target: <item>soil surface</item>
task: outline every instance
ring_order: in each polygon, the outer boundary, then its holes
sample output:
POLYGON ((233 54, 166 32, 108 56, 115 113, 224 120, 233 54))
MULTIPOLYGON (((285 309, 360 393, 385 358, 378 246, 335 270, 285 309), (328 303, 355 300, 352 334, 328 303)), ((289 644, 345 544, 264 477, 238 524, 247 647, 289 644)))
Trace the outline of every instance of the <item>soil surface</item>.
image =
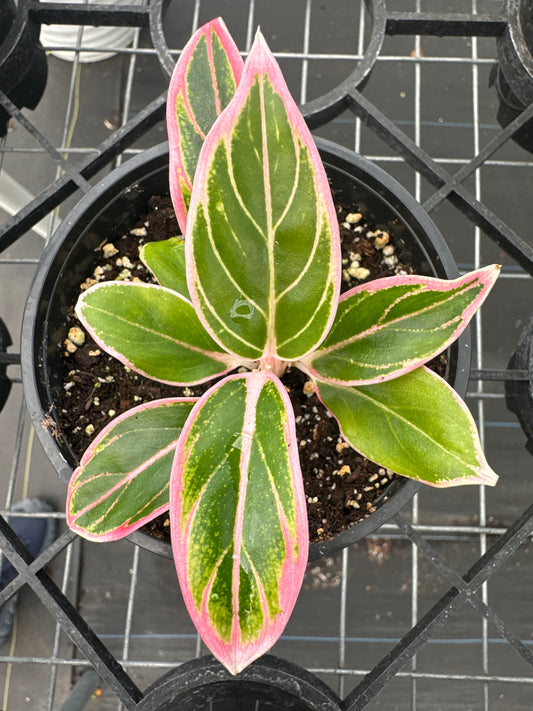
MULTIPOLYGON (((301 464, 307 501, 310 543, 328 540, 372 513, 402 481, 400 477, 368 460, 350 447, 342 438, 336 421, 318 399, 305 375, 295 368, 289 368, 282 379, 294 407, 301 464)), ((166 397, 199 396, 215 382, 189 388, 173 387, 144 377, 130 370, 98 348, 76 318, 72 309, 68 315, 62 354, 67 366, 59 417, 63 436, 79 459, 96 434, 117 415, 143 402, 166 397)), ((337 205, 343 260, 342 292, 375 278, 414 272, 412 266, 403 264, 389 233, 368 224, 356 206, 337 205)), ((148 215, 143 216, 136 227, 113 243, 103 242, 95 254, 94 270, 80 287, 81 292, 99 280, 129 280, 154 281, 149 270, 139 261, 138 250, 144 242, 166 239, 180 234, 170 199, 158 196, 151 199, 148 215)), ((160 538, 170 539, 168 515, 161 515, 143 529, 160 538)), ((446 356, 440 356, 432 366, 442 375, 446 366, 446 356)))

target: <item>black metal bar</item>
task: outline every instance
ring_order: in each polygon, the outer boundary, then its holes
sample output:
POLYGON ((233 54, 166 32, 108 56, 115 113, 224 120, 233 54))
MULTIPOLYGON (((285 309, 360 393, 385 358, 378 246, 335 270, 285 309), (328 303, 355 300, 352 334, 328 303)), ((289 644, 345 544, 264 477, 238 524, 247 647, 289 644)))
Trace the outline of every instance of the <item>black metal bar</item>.
POLYGON ((507 20, 504 15, 443 13, 388 12, 385 32, 389 35, 422 35, 460 37, 466 36, 493 37, 501 36, 507 27, 507 20))
MULTIPOLYGON (((27 576, 36 573, 47 565, 51 560, 76 539, 77 534, 68 529, 32 562, 28 566, 24 565, 23 571, 10 583, 0 591, 0 607, 7 600, 25 584, 29 581, 27 576)), ((12 564, 16 567, 17 558, 12 564)), ((0 531, 0 542, 2 539, 2 534, 0 531)))
POLYGON ((7 365, 16 365, 20 364, 20 353, 9 354, 0 352, 0 366, 7 365))
POLYGON ((55 163, 75 182, 78 187, 87 192, 91 186, 77 171, 72 168, 59 152, 37 128, 0 89, 0 103, 40 144, 49 154, 55 163))
POLYGON ((133 5, 116 6, 112 4, 100 4, 88 5, 71 3, 49 2, 36 2, 31 3, 29 10, 30 15, 33 19, 46 24, 64 24, 104 26, 147 27, 149 23, 149 7, 133 5))
MULTIPOLYGON (((93 176, 145 133, 153 126, 164 118, 166 103, 166 93, 161 95, 116 131, 100 145, 98 153, 90 156, 80 163, 79 174, 87 179, 93 176)), ((0 228, 0 253, 6 249, 38 222, 47 214, 75 191, 77 187, 73 180, 64 175, 49 186, 31 201, 14 216, 8 219, 0 228)))
POLYGON ((452 186, 447 198, 475 224, 478 226, 526 271, 533 276, 533 247, 523 240, 499 218, 473 196, 464 186, 457 184, 449 173, 418 146, 393 122, 389 119, 371 102, 355 89, 350 92, 350 109, 389 146, 405 159, 408 164, 416 170, 433 185, 439 188, 446 184, 452 186))
POLYGON ((521 128, 530 120, 533 119, 533 103, 523 111, 491 140, 480 151, 470 162, 462 167, 453 177, 451 181, 444 184, 429 198, 424 202, 423 207, 429 212, 432 210, 446 198, 456 185, 462 183, 481 166, 498 150, 521 128))
POLYGON ((435 566, 443 577, 448 579, 451 584, 460 592, 466 594, 466 600, 488 620, 494 624, 502 636, 515 650, 527 662, 533 666, 533 652, 529 650, 521 640, 493 610, 481 600, 477 593, 446 561, 429 542, 414 529, 401 515, 396 515, 395 520, 403 534, 411 539, 416 545, 435 566))
POLYGON ((30 586, 43 604, 61 626, 66 633, 91 663, 101 678, 110 685, 119 700, 130 709, 134 709, 136 704, 142 697, 141 692, 120 664, 103 644, 55 583, 44 570, 34 571, 32 565, 33 559, 28 551, 2 516, 0 516, 0 547, 17 571, 22 580, 30 586))
POLYGON ((478 370, 474 369, 470 371, 470 380, 497 381, 529 381, 530 376, 528 370, 498 369, 482 369, 478 370))
POLYGON ((345 711, 360 711, 372 699, 445 623, 452 613, 466 603, 470 594, 476 591, 497 568, 524 543, 533 530, 533 504, 522 515, 491 547, 487 552, 468 572, 463 579, 469 586, 460 592, 454 585, 428 612, 372 670, 348 696, 344 703, 345 711))

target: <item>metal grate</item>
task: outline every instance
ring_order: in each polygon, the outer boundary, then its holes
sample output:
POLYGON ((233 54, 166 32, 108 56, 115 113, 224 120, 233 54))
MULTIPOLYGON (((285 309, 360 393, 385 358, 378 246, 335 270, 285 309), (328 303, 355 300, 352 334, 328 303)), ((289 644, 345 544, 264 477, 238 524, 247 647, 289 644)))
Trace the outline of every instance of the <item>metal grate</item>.
MULTIPOLYGON (((496 39, 508 30, 508 10, 495 0, 390 0, 321 2, 317 0, 226 1, 172 0, 163 19, 162 0, 138 7, 93 8, 19 1, 19 9, 35 22, 56 20, 84 26, 100 22, 140 27, 130 48, 106 47, 118 55, 102 64, 65 63, 50 56, 48 86, 37 110, 19 112, 1 92, 0 103, 14 116, 13 129, 0 144, 0 176, 8 174, 24 188, 14 191, 25 199, 3 213, 0 228, 0 315, 17 343, 24 299, 43 245, 33 226, 49 237, 72 203, 113 164, 164 139, 165 74, 193 29, 217 14, 223 15, 239 46, 249 48, 255 27, 260 24, 315 132, 356 149, 399 179, 428 210, 446 237, 462 271, 496 261, 503 263, 501 280, 474 325, 473 369, 467 400, 478 423, 489 461, 502 477, 497 489, 424 490, 409 508, 371 538, 334 559, 311 564, 294 616, 274 652, 312 670, 345 698, 349 709, 529 709, 533 695, 530 538, 533 527, 532 463, 516 418, 505 409, 505 381, 525 382, 528 372, 507 370, 507 363, 531 310, 533 259, 531 231, 532 156, 511 139, 533 116, 530 104, 503 130, 497 123, 498 100, 489 82, 497 51, 496 39)), ((19 577, 0 593, 0 604, 23 585, 13 637, 0 651, 0 707, 7 711, 60 708, 80 674, 93 664, 104 683, 92 707, 100 709, 136 708, 145 687, 170 668, 204 651, 183 608, 171 563, 123 542, 100 547, 82 541, 64 529, 55 544, 32 563, 0 518, 0 546, 19 571, 19 577), (42 569, 50 564, 52 579, 42 569)), ((4 516, 15 501, 29 494, 48 497, 62 511, 65 491, 35 443, 25 412, 15 346, 0 358, 13 385, 0 419, 4 516)))

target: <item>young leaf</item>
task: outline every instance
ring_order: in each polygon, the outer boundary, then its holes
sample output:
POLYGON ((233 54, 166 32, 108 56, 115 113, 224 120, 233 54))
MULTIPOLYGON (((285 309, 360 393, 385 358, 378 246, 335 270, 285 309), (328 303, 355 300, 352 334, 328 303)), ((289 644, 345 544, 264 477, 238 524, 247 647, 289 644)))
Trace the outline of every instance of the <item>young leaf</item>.
POLYGON ((201 153, 192 194, 185 247, 191 298, 205 326, 225 349, 245 358, 295 360, 318 346, 331 324, 337 305, 340 280, 340 244, 336 215, 326 175, 311 135, 288 90, 281 73, 262 36, 258 33, 233 100, 208 135, 201 153))
POLYGON ((67 524, 75 531, 89 540, 102 541, 117 540, 129 534, 168 509, 170 474, 178 438, 195 401, 191 399, 168 398, 144 404, 132 409, 116 418, 101 431, 84 454, 69 483, 67 499, 67 524))
POLYGON ((142 283, 124 282, 104 282, 93 286, 81 295, 76 306, 76 314, 100 347, 137 372, 159 381, 179 385, 186 385, 200 383, 226 372, 236 365, 235 359, 222 351, 205 331, 190 302, 172 290, 159 286, 142 283))
POLYGON ((169 141, 169 174, 171 194, 179 225, 184 235, 186 229, 187 213, 193 181, 200 151, 206 136, 216 119, 227 105, 234 94, 242 73, 243 61, 235 44, 221 18, 217 18, 200 28, 191 38, 183 50, 174 70, 169 87, 167 103, 167 125, 169 141))
POLYGON ((288 395, 276 376, 260 371, 241 375, 229 376, 206 393, 195 406, 180 437, 172 473, 170 493, 170 510, 172 545, 181 588, 189 612, 202 638, 213 654, 233 673, 237 673, 274 644, 288 620, 300 588, 307 560, 308 534, 305 499, 298 456, 294 421, 288 395))
POLYGON ((190 301, 186 276, 184 244, 183 239, 171 238, 167 240, 146 243, 139 250, 139 256, 142 261, 151 271, 161 286, 171 289, 190 301))
POLYGON ((499 266, 492 265, 451 281, 413 275, 386 278, 373 281, 346 292, 341 298, 333 326, 320 348, 305 359, 301 366, 313 377, 335 384, 350 385, 369 384, 391 379, 418 367, 443 350, 460 335, 491 289, 499 273, 499 266))
POLYGON ((404 476, 419 480, 436 487, 446 487, 468 484, 494 485, 498 477, 489 466, 482 451, 474 421, 464 402, 444 380, 424 366, 395 379, 377 384, 354 387, 343 387, 316 381, 319 397, 338 420, 343 435, 351 445, 369 459, 404 476))

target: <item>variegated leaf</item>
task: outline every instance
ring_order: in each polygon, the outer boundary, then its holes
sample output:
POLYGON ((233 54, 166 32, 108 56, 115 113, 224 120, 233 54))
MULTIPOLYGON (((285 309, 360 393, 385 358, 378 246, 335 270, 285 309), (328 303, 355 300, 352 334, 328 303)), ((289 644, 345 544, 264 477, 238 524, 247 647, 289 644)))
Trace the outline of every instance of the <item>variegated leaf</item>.
POLYGON ((170 475, 178 438, 195 401, 191 399, 168 398, 144 404, 132 409, 116 418, 101 431, 84 454, 69 483, 67 499, 67 523, 75 531, 89 540, 102 541, 117 540, 129 534, 168 509, 170 475))
POLYGON ((93 286, 81 295, 76 306, 76 314, 100 347, 134 370, 148 377, 171 384, 184 385, 204 382, 233 368, 236 364, 234 357, 224 353, 203 328, 190 302, 177 293, 164 287, 142 283, 124 282, 105 282, 93 286))
POLYGON ((499 266, 492 265, 451 281, 414 275, 408 275, 375 280, 346 292, 341 298, 333 326, 320 348, 305 359, 301 366, 312 376, 328 382, 345 385, 369 384, 391 379, 418 367, 443 350, 460 335, 491 289, 499 273, 499 266))
POLYGON ((216 119, 231 100, 242 73, 243 61, 235 44, 221 18, 217 18, 200 28, 191 38, 183 50, 174 70, 169 87, 167 103, 167 126, 169 141, 169 174, 171 194, 179 225, 185 235, 187 215, 193 181, 200 151, 206 136, 216 119))
POLYGON ((276 376, 262 371, 227 377, 206 393, 194 408, 180 437, 171 479, 170 506, 172 545, 181 588, 189 612, 202 638, 213 653, 234 675, 273 645, 287 623, 299 591, 307 561, 308 535, 306 508, 292 412, 288 395, 276 376))
POLYGON ((184 243, 182 239, 171 238, 167 240, 146 243, 139 250, 139 255, 142 261, 151 271, 161 286, 166 287, 175 291, 188 300, 190 300, 187 284, 186 273, 184 243))
POLYGON ((377 384, 352 387, 344 387, 320 382, 316 383, 319 397, 337 419, 343 435, 351 445, 369 459, 404 476, 418 480, 436 487, 446 487, 468 484, 494 485, 498 478, 489 466, 482 451, 474 421, 464 402, 444 380, 424 366, 392 380, 377 384))
POLYGON ((228 350, 244 358, 271 360, 294 360, 311 351, 320 343, 331 324, 337 305, 340 280, 340 245, 336 215, 326 175, 312 137, 287 88, 280 71, 262 36, 258 33, 233 100, 208 135, 201 153, 191 200, 186 242, 186 256, 189 288, 194 306, 213 337, 228 350))

